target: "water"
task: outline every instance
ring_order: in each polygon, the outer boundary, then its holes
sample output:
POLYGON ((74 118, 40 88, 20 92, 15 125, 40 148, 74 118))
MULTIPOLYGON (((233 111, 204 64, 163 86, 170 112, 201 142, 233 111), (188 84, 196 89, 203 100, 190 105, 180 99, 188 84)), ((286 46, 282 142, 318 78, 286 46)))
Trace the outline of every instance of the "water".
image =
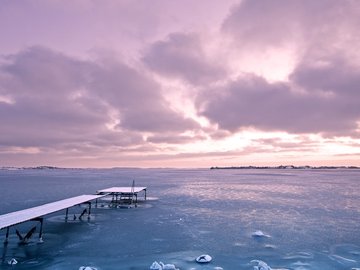
MULTIPOLYGON (((115 186, 130 186, 134 179, 137 186, 147 186, 148 200, 131 209, 110 209, 104 206, 93 210, 90 220, 64 222, 64 210, 45 217, 43 243, 37 243, 37 233, 28 245, 19 245, 13 227, 7 247, 0 245, 1 260, 0 269, 77 269, 81 266, 90 266, 100 269, 148 269, 154 260, 174 264, 180 269, 231 269, 253 269, 250 260, 263 260, 273 268, 304 270, 349 270, 360 267, 360 170, 214 170, 202 169, 190 170, 168 169, 113 169, 101 170, 60 169, 56 170, 22 170, 14 171, 0 170, 1 214, 83 194, 92 194, 97 190, 115 186), (204 265, 197 264, 194 259, 201 254, 210 254, 213 259, 211 263, 204 265), (19 263, 11 267, 6 262, 14 257, 19 263), (266 237, 253 237, 253 233, 260 230, 266 237)), ((38 223, 29 222, 16 226, 22 233, 38 223)), ((72 207, 69 216, 80 214, 84 208, 72 207)), ((0 241, 5 238, 5 229, 0 234, 0 241)))

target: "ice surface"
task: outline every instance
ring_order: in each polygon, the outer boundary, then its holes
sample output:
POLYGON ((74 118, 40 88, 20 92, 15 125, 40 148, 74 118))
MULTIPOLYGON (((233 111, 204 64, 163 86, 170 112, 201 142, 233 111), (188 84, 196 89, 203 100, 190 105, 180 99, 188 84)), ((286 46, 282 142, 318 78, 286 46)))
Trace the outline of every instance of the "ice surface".
MULTIPOLYGON (((135 270, 148 269, 154 261, 175 266, 181 270, 225 269, 230 270, 253 269, 252 260, 261 260, 273 269, 312 270, 348 270, 360 268, 360 170, 222 170, 118 169, 101 170, 97 169, 60 170, 0 170, 0 191, 1 201, 0 214, 11 212, 83 194, 92 194, 101 189, 114 186, 131 186, 133 178, 138 186, 146 186, 148 197, 157 199, 144 202, 140 195, 138 208, 124 209, 105 207, 109 201, 99 202, 99 208, 92 208, 90 219, 64 221, 65 210, 45 217, 43 232, 44 243, 37 244, 37 236, 26 245, 18 245, 15 229, 11 227, 8 246, 0 245, 1 260, 0 269, 9 269, 7 262, 13 258, 17 261, 16 269, 76 269, 87 265, 100 270, 130 269, 135 270), (196 263, 196 258, 201 254, 211 254, 212 261, 205 265, 196 263), (250 237, 256 230, 272 237, 250 237)), ((35 222, 28 222, 15 227, 22 233, 39 224, 35 222)), ((69 217, 81 214, 86 206, 69 209, 69 217)), ((0 240, 5 238, 6 229, 0 232, 0 240)))

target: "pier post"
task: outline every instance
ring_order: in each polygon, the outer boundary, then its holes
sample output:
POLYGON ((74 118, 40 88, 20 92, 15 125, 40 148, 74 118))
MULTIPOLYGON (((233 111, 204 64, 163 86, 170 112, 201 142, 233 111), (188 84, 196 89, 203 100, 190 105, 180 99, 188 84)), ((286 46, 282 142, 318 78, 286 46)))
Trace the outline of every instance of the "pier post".
POLYGON ((43 231, 43 218, 41 218, 43 217, 39 218, 40 224, 39 239, 39 242, 42 243, 43 241, 42 237, 43 231))
POLYGON ((1 263, 4 264, 5 262, 7 250, 7 242, 5 243, 4 241, 4 246, 3 250, 1 263))
POLYGON ((91 208, 91 202, 88 202, 89 204, 88 219, 89 220, 90 220, 91 208))
POLYGON ((9 230, 10 227, 7 227, 6 236, 4 243, 4 245, 7 245, 8 244, 9 230))

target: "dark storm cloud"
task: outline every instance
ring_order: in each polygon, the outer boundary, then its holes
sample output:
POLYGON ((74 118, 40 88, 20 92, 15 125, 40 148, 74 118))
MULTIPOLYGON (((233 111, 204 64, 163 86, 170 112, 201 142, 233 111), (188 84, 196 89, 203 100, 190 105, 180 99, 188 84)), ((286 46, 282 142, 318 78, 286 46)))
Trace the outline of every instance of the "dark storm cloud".
POLYGON ((124 64, 114 61, 90 61, 78 60, 42 47, 31 47, 26 50, 10 56, 5 56, 4 64, 0 68, 0 96, 6 97, 6 101, 0 101, 0 121, 1 127, 0 145, 19 146, 53 147, 70 143, 78 143, 88 145, 129 145, 143 142, 141 132, 158 132, 170 128, 174 132, 181 132, 196 126, 194 122, 183 117, 171 109, 159 93, 161 87, 149 79, 124 64), (116 129, 108 129, 106 125, 113 125, 116 129))
POLYGON ((143 59, 149 68, 154 71, 165 76, 180 78, 194 84, 202 84, 212 82, 221 79, 225 74, 223 67, 212 62, 209 57, 205 53, 203 47, 203 41, 194 33, 190 34, 180 33, 173 33, 168 36, 166 40, 155 42, 149 49, 143 59))

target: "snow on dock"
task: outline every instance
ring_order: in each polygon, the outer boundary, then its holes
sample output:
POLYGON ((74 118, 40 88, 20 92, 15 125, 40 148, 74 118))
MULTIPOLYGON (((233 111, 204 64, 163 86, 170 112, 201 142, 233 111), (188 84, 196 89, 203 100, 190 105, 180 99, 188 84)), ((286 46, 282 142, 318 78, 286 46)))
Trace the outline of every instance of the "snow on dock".
POLYGON ((78 196, 62 200, 26 209, 2 215, 0 215, 0 230, 8 227, 12 226, 31 220, 65 209, 72 207, 79 204, 86 203, 92 200, 100 198, 107 195, 81 195, 78 196))
POLYGON ((138 199, 138 193, 143 192, 144 192, 144 198, 146 201, 146 193, 147 187, 135 187, 134 182, 131 187, 113 187, 97 191, 97 194, 104 195, 112 195, 112 203, 115 204, 119 204, 126 203, 131 204, 135 201, 135 208, 137 205, 138 199))
POLYGON ((147 187, 112 187, 110 188, 109 188, 97 191, 97 194, 110 194, 114 193, 123 194, 132 194, 132 193, 136 194, 142 191, 146 192, 147 187))
POLYGON ((98 199, 107 196, 112 196, 112 204, 117 206, 124 203, 130 205, 135 204, 135 208, 137 205, 137 197, 139 192, 144 192, 144 196, 146 201, 146 187, 135 187, 135 182, 133 181, 132 187, 113 187, 97 191, 97 195, 82 195, 49 203, 35 207, 0 215, 0 230, 6 229, 6 238, 4 244, 7 244, 8 240, 10 227, 29 221, 40 221, 40 227, 39 240, 42 241, 42 231, 44 216, 62 210, 66 209, 66 214, 65 219, 67 222, 68 216, 68 209, 71 207, 82 204, 88 204, 89 206, 88 210, 85 209, 79 217, 79 220, 87 211, 88 219, 90 219, 91 205, 91 200, 96 200, 96 204, 98 199))

